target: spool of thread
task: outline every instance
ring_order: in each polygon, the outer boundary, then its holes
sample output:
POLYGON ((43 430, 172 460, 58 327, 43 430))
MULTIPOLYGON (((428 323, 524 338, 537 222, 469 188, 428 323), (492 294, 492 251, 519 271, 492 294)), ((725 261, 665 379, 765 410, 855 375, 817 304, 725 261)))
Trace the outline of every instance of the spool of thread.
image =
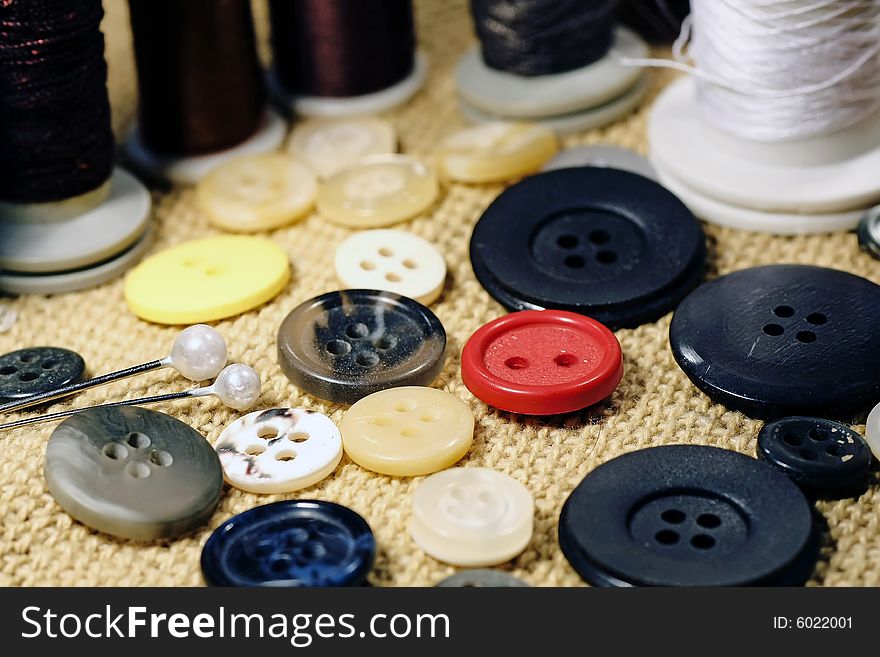
POLYGON ((425 76, 425 60, 417 53, 412 0, 269 0, 273 57, 272 85, 279 102, 299 114, 314 116, 337 116, 384 111, 408 100, 423 84, 425 76))
POLYGON ((43 203, 69 199, 96 190, 109 179, 113 166, 114 138, 111 130, 109 101, 106 86, 106 66, 103 56, 104 42, 99 26, 103 14, 101 3, 95 0, 8 0, 0 4, 0 200, 20 204, 43 203))
POLYGON ((149 244, 150 197, 145 188, 126 172, 114 169, 114 143, 106 84, 107 68, 103 57, 104 41, 99 25, 103 16, 101 0, 5 0, 0 3, 0 289, 14 293, 53 293, 93 286, 114 277, 135 262, 149 244))
POLYGON ((129 0, 139 91, 138 127, 127 144, 127 153, 136 165, 150 175, 182 183, 195 182, 223 159, 237 155, 275 150, 283 139, 283 121, 268 112, 262 72, 257 54, 250 0, 129 0))
POLYGON ((692 13, 673 49, 674 60, 634 60, 641 64, 669 66, 691 73, 691 78, 678 81, 664 91, 653 108, 649 129, 652 159, 663 181, 705 219, 742 228, 780 233, 804 233, 853 228, 864 209, 880 201, 880 180, 876 175, 880 160, 880 0, 790 0, 784 3, 768 3, 761 0, 692 0, 692 13))
POLYGON ((475 121, 532 119, 544 123, 564 133, 596 127, 618 118, 636 106, 645 91, 645 83, 640 72, 617 64, 618 52, 630 57, 646 56, 646 45, 631 31, 614 27, 616 0, 471 0, 471 11, 480 47, 467 53, 458 65, 457 78, 463 115, 475 121))

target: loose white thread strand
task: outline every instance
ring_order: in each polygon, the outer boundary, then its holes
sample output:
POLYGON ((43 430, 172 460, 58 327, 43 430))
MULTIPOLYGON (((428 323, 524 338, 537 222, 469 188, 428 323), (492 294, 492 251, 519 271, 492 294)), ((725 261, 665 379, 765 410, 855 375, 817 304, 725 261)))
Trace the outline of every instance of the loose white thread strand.
POLYGON ((675 68, 693 75, 697 82, 699 110, 704 119, 720 129, 748 139, 771 142, 802 139, 828 133, 850 126, 880 109, 880 0, 691 0, 691 15, 683 22, 681 34, 673 46, 673 59, 621 59, 627 65, 675 68))

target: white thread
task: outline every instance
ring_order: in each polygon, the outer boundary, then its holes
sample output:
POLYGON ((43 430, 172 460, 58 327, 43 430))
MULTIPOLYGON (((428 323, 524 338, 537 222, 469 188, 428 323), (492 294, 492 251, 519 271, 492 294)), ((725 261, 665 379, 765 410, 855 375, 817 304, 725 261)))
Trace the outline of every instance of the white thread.
POLYGON ((720 129, 748 139, 771 142, 802 139, 829 133, 854 124, 880 109, 880 0, 691 0, 691 15, 684 21, 680 35, 673 46, 673 60, 653 59, 620 59, 624 65, 668 67, 692 74, 697 79, 698 105, 703 118, 720 129))

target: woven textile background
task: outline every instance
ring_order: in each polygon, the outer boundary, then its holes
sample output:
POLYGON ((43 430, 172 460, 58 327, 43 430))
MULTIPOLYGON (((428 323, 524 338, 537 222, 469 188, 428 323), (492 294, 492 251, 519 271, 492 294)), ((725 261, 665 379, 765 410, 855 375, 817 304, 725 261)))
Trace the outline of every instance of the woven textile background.
MULTIPOLYGON (((471 227, 502 186, 449 186, 432 212, 400 226, 434 242, 445 255, 451 276, 446 292, 432 307, 449 333, 447 366, 436 384, 469 403, 477 419, 474 445, 460 465, 489 467, 513 476, 528 487, 536 500, 535 533, 525 552, 503 568, 534 585, 578 585, 580 580, 559 551, 556 535, 559 510, 570 491, 596 466, 624 452, 660 444, 687 443, 714 445, 753 455, 760 423, 716 405, 695 389, 673 362, 667 339, 669 316, 634 330, 619 330, 626 370, 622 383, 607 403, 579 414, 547 419, 531 419, 498 412, 477 401, 460 382, 459 355, 463 343, 477 327, 505 312, 482 289, 473 276, 467 253, 471 227)), ((140 544, 93 532, 64 514, 48 493, 41 470, 46 443, 54 425, 46 424, 0 435, 0 585, 200 585, 199 551, 212 530, 235 513, 286 497, 327 499, 349 506, 365 517, 375 531, 379 549, 371 581, 378 585, 430 585, 455 571, 420 552, 407 533, 410 494, 422 478, 391 478, 370 473, 344 457, 334 474, 319 485, 290 496, 258 496, 227 487, 211 523, 194 534, 172 542, 140 544)), ((61 345, 82 353, 93 375, 166 355, 179 328, 156 326, 133 317, 123 301, 121 280, 89 291, 50 297, 34 296, 1 300, 17 309, 19 319, 12 330, 0 335, 0 353, 31 345, 61 345)), ((345 407, 316 400, 291 387, 275 362, 275 334, 281 319, 302 300, 338 288, 333 272, 333 252, 349 232, 314 217, 268 235, 289 253, 295 275, 286 290, 266 306, 216 325, 230 343, 230 359, 256 366, 265 384, 260 407, 305 406, 341 421, 345 407)), ((453 72, 456 60, 473 39, 465 0, 425 0, 416 2, 420 42, 432 66, 427 86, 408 106, 389 115, 399 131, 403 151, 428 158, 440 138, 462 125, 456 106, 453 72)), ((851 271, 880 283, 880 264, 858 250, 854 234, 782 238, 708 227, 713 276, 753 265, 782 262, 812 263, 851 271)), ((813 584, 880 586, 880 487, 876 470, 870 490, 858 499, 819 504, 830 529, 813 584)), ((116 132, 124 136, 135 114, 137 96, 125 0, 105 0, 107 51, 116 132)), ((153 194, 159 235, 153 250, 216 232, 195 207, 191 189, 153 194)), ((566 145, 608 142, 646 152, 645 129, 651 102, 671 74, 652 73, 652 92, 635 114, 607 128, 566 139, 566 145)), ((170 369, 91 391, 54 408, 85 406, 110 400, 182 389, 187 385, 170 369)), ((214 442, 223 428, 238 416, 214 400, 175 402, 156 407, 187 422, 214 442)), ((265 9, 255 7, 265 51, 265 9)))

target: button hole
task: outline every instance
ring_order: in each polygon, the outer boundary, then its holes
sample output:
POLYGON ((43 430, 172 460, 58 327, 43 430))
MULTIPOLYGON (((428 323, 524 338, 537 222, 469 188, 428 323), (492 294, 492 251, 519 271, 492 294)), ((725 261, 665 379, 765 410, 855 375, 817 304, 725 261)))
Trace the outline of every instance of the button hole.
POLYGON ((594 244, 600 245, 609 242, 611 238, 608 232, 604 230, 599 229, 592 231, 589 235, 589 240, 594 244))
POLYGON ((132 462, 126 465, 125 471, 128 475, 134 478, 139 479, 149 477, 151 473, 148 465, 141 462, 132 462))
POLYGON ((347 354, 351 351, 351 345, 343 340, 332 340, 325 345, 326 351, 333 355, 340 356, 347 354))
POLYGON ((674 531, 665 529, 655 533, 655 540, 662 545, 666 545, 667 546, 676 544, 680 539, 680 535, 674 531))
POLYGON ((576 255, 570 255, 565 258, 564 263, 566 267, 574 269, 579 269, 584 267, 586 263, 583 257, 576 255))
POLYGON ((385 278, 387 281, 396 283, 401 281, 403 279, 399 275, 393 272, 389 272, 385 274, 385 278))
POLYGON ((721 518, 715 514, 709 513, 698 515, 696 520, 697 524, 702 527, 708 529, 715 529, 721 525, 721 518))
POLYGON ((763 327, 764 333, 770 336, 778 336, 784 334, 784 329, 781 325, 775 324, 768 324, 763 327))
POLYGON ((800 447, 803 443, 803 438, 795 434, 784 434, 782 438, 783 442, 790 446, 795 447, 800 447))
POLYGON ((518 356, 514 356, 505 360, 504 365, 510 369, 518 370, 527 368, 530 364, 528 360, 522 357, 518 356))
POLYGON ((22 381, 33 381, 39 377, 39 373, 32 371, 27 371, 20 374, 18 378, 22 381))
POLYGON ((815 325, 824 325, 828 321, 825 315, 817 312, 807 315, 806 319, 808 323, 815 325))
POLYGON ((383 247, 385 246, 378 248, 378 252, 381 256, 386 257, 391 257, 394 255, 393 250, 388 247, 383 247))
POLYGON ((420 432, 418 428, 414 427, 404 427, 400 432, 402 436, 407 437, 413 437, 417 436, 420 432))
POLYGON ((345 334, 352 339, 358 339, 366 337, 369 333, 368 327, 364 324, 360 322, 349 324, 345 329, 345 334))
POLYGON ((384 351, 391 349, 396 346, 397 342, 397 338, 391 335, 386 335, 377 339, 374 345, 377 349, 384 351))
POLYGON ((695 548, 701 550, 707 550, 712 548, 715 546, 716 542, 714 538, 705 534, 697 534, 691 538, 691 545, 695 548))
POLYGON ((402 264, 407 268, 410 269, 417 269, 418 266, 416 262, 412 260, 408 259, 405 259, 402 264))
POLYGON ((297 443, 301 443, 306 441, 310 438, 310 434, 306 432, 299 431, 294 433, 287 437, 291 442, 297 443))
POLYGON ((845 454, 845 450, 843 446, 837 443, 833 443, 827 447, 825 451, 829 456, 836 457, 841 457, 845 454))
POLYGON ((262 426, 257 429, 257 435, 259 438, 268 440, 278 437, 279 431, 275 427, 269 426, 262 426))
POLYGON ((829 436, 827 431, 817 428, 811 428, 808 432, 808 437, 812 440, 817 442, 821 442, 827 440, 829 436))
POLYGON ((296 453, 291 450, 287 450, 279 452, 274 456, 277 461, 286 462, 294 460, 296 457, 296 453))
POLYGON ((12 366, 5 366, 1 368, 0 369, 0 374, 5 375, 10 375, 15 373, 18 371, 16 367, 12 366))
POLYGON ((128 451, 125 446, 115 442, 111 442, 104 445, 102 451, 104 455, 113 460, 120 460, 125 459, 128 455, 128 451))
POLYGON ((132 432, 127 435, 126 441, 130 446, 136 449, 143 449, 150 446, 151 442, 150 438, 145 434, 138 432, 132 432))
POLYGON ((565 353, 556 356, 553 360, 556 365, 562 367, 570 367, 576 364, 578 360, 576 356, 572 354, 565 353))
POLYGON ((20 362, 29 363, 33 361, 37 358, 37 355, 28 351, 27 353, 20 355, 19 358, 20 362))
POLYGON ((793 316, 795 312, 793 308, 787 305, 780 305, 773 308, 773 313, 779 317, 784 318, 788 318, 793 316))
POLYGON ((661 519, 668 523, 673 524, 679 524, 683 522, 686 518, 686 514, 680 510, 676 509, 668 509, 661 513, 661 519))
POLYGON ((560 248, 567 249, 572 249, 578 246, 579 242, 578 238, 573 235, 565 234, 567 235, 562 235, 557 238, 557 244, 560 248))
POLYGON ((47 370, 52 369, 58 366, 59 362, 53 359, 49 359, 41 363, 42 369, 47 370))
POLYGON ((811 331, 799 331, 796 335, 796 339, 802 343, 811 343, 817 340, 817 335, 811 331))
POLYGON ((155 450, 149 454, 149 460, 154 464, 160 467, 169 467, 173 462, 173 458, 170 453, 162 450, 155 450))
POLYGON ((379 363, 380 359, 377 354, 370 352, 361 352, 355 358, 355 362, 359 365, 366 368, 370 368, 375 366, 379 363))
POLYGON ((395 411, 402 413, 406 413, 411 412, 417 408, 417 404, 414 400, 408 399, 402 399, 397 402, 394 407, 395 411))
POLYGON ((373 270, 377 267, 376 266, 373 262, 369 261, 363 261, 360 263, 360 267, 365 270, 370 271, 368 270, 373 270))
POLYGON ((258 456, 266 451, 265 447, 261 445, 255 445, 247 448, 244 453, 251 456, 258 456))

